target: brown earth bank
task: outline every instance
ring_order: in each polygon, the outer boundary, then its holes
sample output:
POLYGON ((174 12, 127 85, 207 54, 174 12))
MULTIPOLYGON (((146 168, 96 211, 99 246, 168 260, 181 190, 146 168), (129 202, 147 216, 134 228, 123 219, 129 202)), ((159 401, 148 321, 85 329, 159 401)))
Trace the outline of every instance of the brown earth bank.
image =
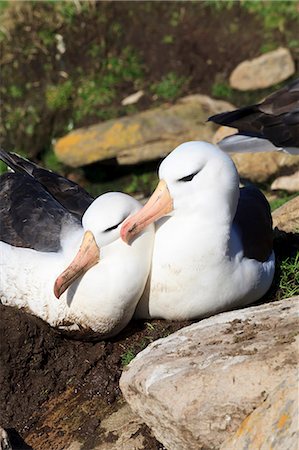
POLYGON ((3 105, 2 116, 3 146, 9 150, 25 151, 30 157, 41 158, 43 153, 51 147, 51 140, 66 133, 71 125, 77 127, 136 112, 165 101, 173 101, 180 96, 193 93, 200 93, 226 99, 239 106, 258 100, 273 89, 258 91, 252 93, 235 91, 228 86, 229 75, 241 61, 255 57, 266 51, 283 46, 290 48, 296 65, 299 59, 297 35, 298 23, 296 13, 288 14, 292 2, 275 2, 258 5, 254 2, 163 2, 108 2, 24 2, 12 1, 2 15, 3 26, 0 33, 2 76, 0 88, 3 105), (121 99, 142 88, 145 94, 137 104, 128 106, 121 105, 121 99), (63 38, 64 45, 62 53, 57 50, 58 41, 63 38))
MULTIPOLYGON (((0 305, 1 368, 0 377, 0 409, 1 425, 8 430, 15 444, 14 449, 26 449, 26 444, 35 450, 47 449, 60 450, 67 449, 71 442, 77 440, 85 443, 83 449, 90 450, 103 441, 103 432, 100 426, 103 419, 117 410, 124 402, 119 387, 118 382, 124 366, 140 351, 154 340, 167 335, 191 323, 190 321, 174 322, 159 320, 145 321, 132 321, 123 332, 114 339, 97 342, 95 336, 93 341, 86 342, 72 339, 64 336, 41 320, 20 310, 0 305)), ((274 282, 269 292, 262 301, 269 301, 280 299, 282 294, 279 287, 280 271, 280 262, 288 256, 295 255, 299 250, 299 234, 280 232, 276 230, 275 249, 277 260, 277 269, 274 282)), ((163 448, 151 434, 149 429, 145 426, 138 431, 143 434, 144 449, 154 450, 163 448)), ((112 443, 115 437, 111 432, 112 443)))

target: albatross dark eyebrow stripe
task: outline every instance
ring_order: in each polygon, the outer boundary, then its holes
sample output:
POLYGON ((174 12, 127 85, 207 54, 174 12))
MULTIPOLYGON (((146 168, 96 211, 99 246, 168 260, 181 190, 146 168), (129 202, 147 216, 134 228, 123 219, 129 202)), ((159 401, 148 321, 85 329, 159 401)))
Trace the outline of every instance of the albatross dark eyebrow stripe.
POLYGON ((113 230, 118 228, 118 226, 122 223, 124 219, 122 219, 119 223, 113 226, 109 227, 105 230, 104 231, 105 233, 113 230))
POLYGON ((177 180, 180 182, 182 181, 183 182, 193 181, 191 180, 198 174, 200 170, 197 170, 197 171, 187 176, 183 177, 177 180))

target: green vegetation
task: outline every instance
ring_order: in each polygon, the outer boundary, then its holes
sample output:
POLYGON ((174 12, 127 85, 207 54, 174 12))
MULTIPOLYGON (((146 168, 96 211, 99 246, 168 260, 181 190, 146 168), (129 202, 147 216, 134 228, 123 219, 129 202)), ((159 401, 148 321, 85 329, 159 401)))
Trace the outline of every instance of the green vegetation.
POLYGON ((138 192, 142 192, 146 194, 144 195, 149 195, 155 188, 157 184, 157 177, 156 172, 145 172, 147 173, 137 174, 139 175, 134 174, 133 173, 132 178, 128 184, 124 186, 124 189, 126 193, 131 194, 138 192))
POLYGON ((231 0, 208 0, 204 2, 205 6, 214 9, 219 12, 232 10, 233 7, 237 6, 242 9, 245 10, 261 19, 264 27, 266 31, 271 31, 277 29, 284 32, 287 22, 291 20, 297 21, 299 25, 298 2, 294 0, 243 0, 239 1, 231 0))
POLYGON ((2 161, 0 161, 0 175, 6 172, 7 171, 7 167, 5 163, 2 161))
POLYGON ((266 30, 273 30, 278 29, 281 31, 285 31, 286 23, 290 20, 296 20, 299 25, 298 2, 292 0, 276 1, 264 1, 244 0, 241 2, 241 6, 248 10, 251 13, 256 14, 263 20, 263 24, 266 30))
POLYGON ((50 85, 46 86, 46 90, 45 94, 46 98, 46 104, 50 110, 54 111, 57 110, 64 110, 68 108, 70 103, 70 99, 73 91, 73 84, 71 80, 66 81, 61 83, 57 85, 50 85))
POLYGON ((146 330, 146 335, 143 335, 143 339, 133 344, 128 349, 123 345, 120 346, 125 350, 121 356, 121 363, 123 367, 129 364, 139 352, 146 348, 150 343, 157 339, 157 337, 166 337, 170 334, 169 329, 164 328, 164 325, 154 324, 150 322, 145 322, 146 330))
POLYGON ((285 192, 286 191, 281 191, 280 193, 279 191, 278 197, 270 201, 271 212, 272 211, 273 211, 281 206, 290 200, 294 198, 298 195, 298 193, 292 194, 291 195, 285 192))
POLYGON ((229 85, 229 84, 224 82, 220 82, 218 83, 214 83, 212 87, 212 96, 218 98, 218 97, 226 99, 231 99, 233 94, 233 90, 229 85))
POLYGON ((126 366, 127 365, 133 360, 136 355, 131 349, 128 349, 121 357, 121 362, 122 366, 126 366))
POLYGON ((57 158, 52 148, 50 148, 44 153, 43 158, 43 165, 49 169, 57 173, 61 173, 63 170, 63 165, 57 158))
POLYGON ((179 97, 182 93, 185 86, 188 80, 184 77, 179 77, 175 72, 170 72, 163 77, 160 82, 155 83, 151 86, 151 90, 154 95, 163 100, 169 101, 174 100, 179 97))
POLYGON ((299 294, 299 251, 296 256, 288 258, 282 261, 280 267, 281 273, 279 286, 280 290, 279 297, 280 295, 280 299, 291 297, 299 294))

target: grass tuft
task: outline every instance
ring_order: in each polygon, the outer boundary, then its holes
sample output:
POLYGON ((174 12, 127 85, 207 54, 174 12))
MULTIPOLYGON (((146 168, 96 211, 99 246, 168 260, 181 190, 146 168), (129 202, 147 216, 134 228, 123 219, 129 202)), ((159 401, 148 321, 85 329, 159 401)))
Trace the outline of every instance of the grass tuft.
POLYGON ((136 356, 134 352, 130 349, 129 348, 121 357, 121 362, 122 366, 127 366, 134 358, 136 356))
POLYGON ((280 291, 281 289, 280 295, 280 299, 287 298, 297 295, 299 295, 299 252, 293 257, 289 257, 281 262, 280 271, 281 269, 281 276, 279 285, 280 291))

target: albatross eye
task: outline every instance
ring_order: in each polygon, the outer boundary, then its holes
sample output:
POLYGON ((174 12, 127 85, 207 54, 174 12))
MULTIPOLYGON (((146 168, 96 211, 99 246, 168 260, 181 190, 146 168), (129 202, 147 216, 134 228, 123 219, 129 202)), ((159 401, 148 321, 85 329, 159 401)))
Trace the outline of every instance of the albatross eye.
POLYGON ((192 180, 199 172, 199 170, 187 176, 183 177, 177 180, 180 182, 187 182, 192 181, 192 180))

